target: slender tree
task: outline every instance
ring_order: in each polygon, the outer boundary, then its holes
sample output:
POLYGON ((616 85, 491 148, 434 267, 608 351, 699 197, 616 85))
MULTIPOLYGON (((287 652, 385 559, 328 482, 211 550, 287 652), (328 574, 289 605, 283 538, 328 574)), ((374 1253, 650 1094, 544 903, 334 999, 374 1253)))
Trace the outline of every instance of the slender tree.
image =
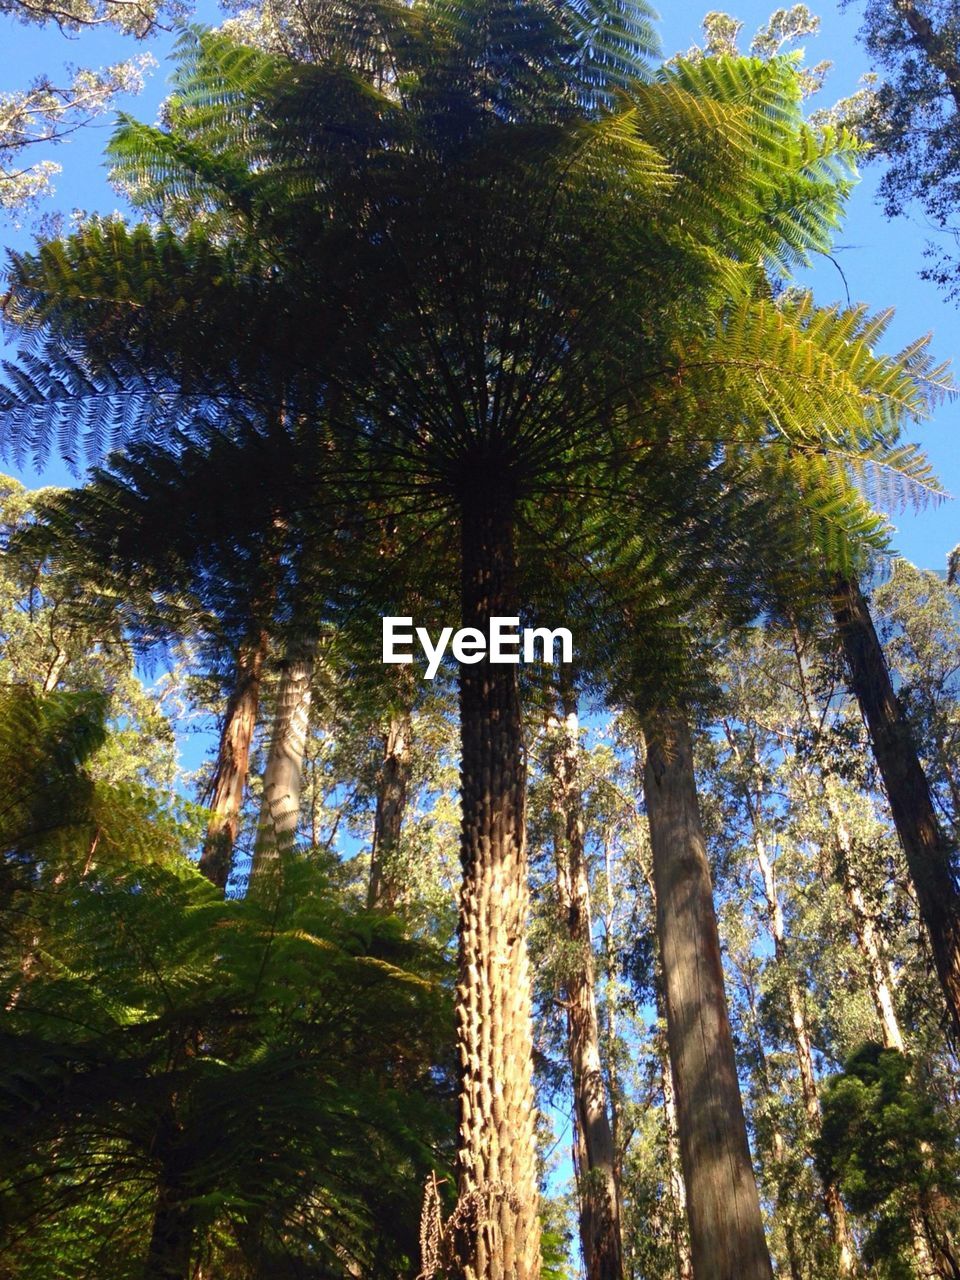
POLYGON ((393 910, 403 895, 403 885, 399 882, 395 861, 401 839, 411 777, 413 742, 413 720, 411 711, 405 707, 390 714, 382 738, 382 755, 378 778, 368 893, 368 906, 393 910))
POLYGON ((588 1280, 622 1280, 624 1272, 616 1155, 603 1074, 594 974, 592 917, 580 780, 578 776, 579 732, 576 697, 566 681, 560 708, 562 719, 554 720, 551 765, 554 807, 558 828, 555 840, 558 921, 569 950, 564 963, 564 995, 578 1145, 578 1187, 581 1242, 588 1280))
POLYGON ((911 731, 893 686, 882 648, 865 599, 855 577, 838 578, 833 591, 833 609, 854 691, 867 726, 907 863, 954 1035, 960 1039, 960 888, 957 877, 956 852, 937 819, 927 780, 919 760, 911 731))

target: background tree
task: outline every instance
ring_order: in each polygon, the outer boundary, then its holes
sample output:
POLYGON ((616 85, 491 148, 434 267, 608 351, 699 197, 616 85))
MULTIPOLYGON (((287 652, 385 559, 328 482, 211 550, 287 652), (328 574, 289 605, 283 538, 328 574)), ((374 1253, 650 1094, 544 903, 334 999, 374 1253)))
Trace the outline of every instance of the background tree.
MULTIPOLYGON (((44 73, 27 87, 5 91, 0 109, 0 210, 15 215, 50 192, 58 164, 42 157, 45 150, 89 121, 109 111, 117 95, 141 90, 145 73, 156 63, 150 55, 140 55, 101 69, 64 69, 64 80, 44 73)), ((0 6, 0 18, 28 25, 56 27, 65 35, 73 36, 87 28, 108 24, 141 41, 167 23, 183 18, 188 9, 178 0, 162 0, 157 5, 149 0, 68 0, 64 3, 50 3, 45 0, 5 0, 0 6)))
MULTIPOLYGON (((860 38, 884 76, 842 108, 870 141, 886 164, 879 190, 888 217, 903 214, 917 200, 935 227, 949 236, 954 232, 960 164, 958 145, 958 116, 960 112, 960 25, 955 5, 948 0, 872 0, 866 7, 860 38)), ((929 266, 922 274, 943 286, 951 297, 956 297, 958 264, 952 250, 939 244, 928 247, 929 266)))

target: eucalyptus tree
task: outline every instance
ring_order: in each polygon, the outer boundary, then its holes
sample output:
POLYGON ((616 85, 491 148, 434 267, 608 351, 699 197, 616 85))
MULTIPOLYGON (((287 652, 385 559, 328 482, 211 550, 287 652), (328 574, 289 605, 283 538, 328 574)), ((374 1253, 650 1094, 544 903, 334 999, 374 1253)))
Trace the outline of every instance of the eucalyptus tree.
MULTIPOLYGON (((617 698, 635 709, 648 742, 644 793, 649 811, 671 1054, 677 1086, 679 1127, 695 1275, 719 1275, 733 1267, 747 1274, 769 1274, 769 1262, 763 1241, 726 1006, 717 927, 704 834, 698 809, 689 724, 690 711, 704 695, 703 674, 710 666, 691 644, 699 631, 713 634, 708 604, 727 629, 738 617, 745 622, 776 589, 772 585, 789 565, 800 582, 819 581, 821 561, 845 564, 858 540, 882 544, 885 524, 851 479, 830 469, 810 471, 802 448, 792 456, 759 437, 750 453, 744 438, 735 479, 741 508, 734 523, 721 524, 723 488, 714 491, 711 528, 706 522, 697 544, 701 562, 688 565, 690 598, 701 606, 662 635, 660 668, 654 673, 645 665, 643 653, 607 655, 617 698), (738 1215, 729 1214, 731 1169, 743 1207, 738 1215), (662 657, 673 648, 676 663, 664 682, 662 657), (827 483, 835 496, 828 502, 816 482, 827 483), (777 494, 757 521, 765 496, 777 494)), ((904 421, 924 412, 928 394, 909 351, 903 358, 885 358, 847 341, 855 331, 871 332, 876 324, 857 308, 848 313, 806 314, 835 359, 848 361, 842 408, 836 399, 829 408, 855 437, 876 442, 878 453, 865 448, 860 465, 867 473, 891 446, 904 421)), ((635 631, 639 617, 628 592, 637 572, 627 559, 612 570, 621 618, 635 631)), ((933 483, 921 458, 911 455, 900 481, 905 485, 933 483)), ((788 413, 780 406, 776 421, 781 430, 788 413)), ((792 407, 799 409, 810 392, 807 387, 792 407)), ((701 414, 701 429, 709 429, 709 414, 701 414)), ((765 420, 757 405, 753 424, 765 420)), ((710 489, 701 489, 706 511, 710 489)), ((890 465, 896 468, 898 454, 890 452, 890 465)), ((722 487, 730 479, 712 476, 722 487)))
POLYGON ((960 621, 957 608, 957 586, 934 571, 919 569, 903 559, 896 559, 889 572, 871 590, 875 623, 891 668, 896 673, 898 695, 907 716, 934 796, 938 817, 948 832, 960 835, 960 776, 957 763, 958 707, 957 653, 960 648, 960 621))
MULTIPOLYGON (((48 194, 59 166, 43 153, 85 124, 110 110, 118 94, 138 92, 155 61, 149 54, 141 54, 102 68, 67 66, 61 79, 49 71, 38 76, 25 88, 5 84, 0 115, 0 210, 15 215, 48 194)), ((70 41, 87 29, 108 25, 139 41, 184 18, 187 6, 177 0, 139 0, 134 5, 123 0, 1 0, 0 18, 5 24, 55 28, 70 41)))
MULTIPOLYGON (((957 141, 957 122, 960 109, 960 52, 956 11, 953 3, 932 3, 928 0, 875 0, 865 8, 860 34, 869 55, 881 72, 846 104, 839 104, 856 121, 857 129, 870 139, 876 158, 887 163, 877 191, 888 217, 900 215, 918 200, 935 228, 952 233, 960 156, 957 141)), ((954 253, 941 242, 927 246, 929 265, 921 274, 946 288, 952 299, 957 297, 958 265, 954 253)))
POLYGON ((583 786, 580 770, 580 734, 576 695, 571 680, 562 678, 558 706, 548 720, 546 748, 555 874, 556 926, 561 942, 560 975, 566 1015, 567 1047, 573 1094, 577 1186, 581 1246, 588 1280, 622 1280, 624 1272, 618 1159, 603 1068, 596 992, 593 929, 583 786))
POLYGON ((206 430, 193 440, 183 435, 160 446, 135 445, 96 473, 86 488, 54 494, 43 504, 39 520, 28 537, 73 571, 91 608, 96 600, 112 600, 136 648, 149 655, 162 645, 188 636, 216 683, 226 682, 227 697, 215 771, 209 787, 212 813, 200 864, 205 874, 223 889, 228 878, 263 681, 270 669, 269 650, 282 639, 284 613, 289 611, 291 572, 285 514, 292 474, 289 463, 276 475, 282 427, 276 424, 232 438, 221 430, 206 430))
POLYGON ((907 861, 944 998, 953 1036, 960 1041, 960 882, 956 844, 937 817, 928 780, 920 761, 910 726, 895 690, 871 614, 855 576, 839 577, 832 592, 834 614, 854 690, 870 734, 872 744, 907 861))

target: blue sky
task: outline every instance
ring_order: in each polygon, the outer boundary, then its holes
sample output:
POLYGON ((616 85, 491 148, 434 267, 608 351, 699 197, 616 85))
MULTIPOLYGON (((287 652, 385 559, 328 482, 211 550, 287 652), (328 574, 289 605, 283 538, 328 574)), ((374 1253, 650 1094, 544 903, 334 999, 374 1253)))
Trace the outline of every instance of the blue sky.
MULTIPOLYGON (((853 299, 878 310, 893 305, 897 312, 885 344, 891 351, 932 330, 937 358, 952 359, 960 371, 960 310, 929 283, 919 279, 925 242, 935 234, 920 210, 908 218, 886 221, 874 198, 880 167, 868 164, 850 203, 848 218, 833 252, 853 299)), ((56 30, 17 25, 5 17, 0 28, 0 90, 20 88, 43 70, 56 77, 66 63, 100 66, 146 50, 159 60, 143 94, 120 102, 120 108, 152 121, 163 98, 173 36, 165 34, 140 46, 106 29, 85 32, 70 41, 56 30)), ((55 193, 37 212, 111 211, 124 205, 106 182, 102 153, 113 124, 109 116, 73 136, 48 154, 63 166, 55 193)), ((841 14, 834 3, 819 10, 823 32, 807 42, 808 62, 830 59, 835 64, 824 91, 812 105, 825 105, 852 92, 869 65, 856 37, 862 5, 852 4, 841 14)), ((923 567, 943 569, 947 552, 960 541, 960 504, 952 500, 916 513, 895 513, 896 549, 923 567)), ((956 438, 960 402, 945 403, 916 434, 948 491, 960 497, 960 453, 956 438)), ((665 9, 658 27, 666 55, 684 49, 700 39, 700 24, 708 6, 686 2, 665 9)), ((808 277, 821 303, 846 300, 846 289, 837 266, 825 260, 808 277)), ((729 11, 743 21, 745 42, 775 8, 771 0, 729 4, 729 11)), ((0 224, 0 246, 26 248, 32 239, 29 228, 0 224)), ((203 0, 195 12, 198 21, 218 22, 218 10, 211 0, 203 0)), ((67 482, 59 465, 45 472, 46 482, 67 482)), ((27 484, 38 483, 36 475, 18 472, 27 484)))

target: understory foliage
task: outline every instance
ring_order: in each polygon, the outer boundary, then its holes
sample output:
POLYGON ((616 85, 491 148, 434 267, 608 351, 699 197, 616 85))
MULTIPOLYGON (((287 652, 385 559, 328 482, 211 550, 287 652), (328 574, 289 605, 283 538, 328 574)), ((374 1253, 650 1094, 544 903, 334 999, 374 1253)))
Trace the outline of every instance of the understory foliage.
POLYGON ((195 832, 146 793, 120 813, 85 767, 103 733, 102 713, 65 692, 38 695, 14 685, 3 701, 4 758, 29 728, 37 753, 19 761, 12 793, 24 802, 4 816, 5 881, 3 898, 2 1173, 3 1271, 11 1277, 46 1277, 54 1263, 62 1275, 140 1276, 157 1241, 157 1198, 174 1202, 189 1259, 206 1259, 219 1275, 396 1275, 416 1261, 420 1187, 427 1171, 450 1158, 449 1074, 444 1045, 447 1001, 443 955, 428 943, 408 940, 398 922, 339 904, 320 861, 291 868, 283 898, 267 906, 223 899, 186 858, 195 832), (97 817, 106 804, 114 825, 105 833, 97 817))
POLYGON ((140 221, 93 218, 10 259, 3 313, 19 346, 0 384, 0 446, 14 460, 61 458, 83 483, 34 495, 4 479, 0 587, 0 853, 0 1272, 14 1280, 574 1280, 956 1279, 959 1101, 943 956, 856 698, 830 599, 863 580, 905 715, 897 740, 928 780, 945 885, 956 885, 959 593, 938 577, 889 558, 890 512, 943 492, 909 431, 953 385, 922 339, 887 354, 890 312, 819 304, 793 274, 832 246, 862 147, 852 133, 805 119, 804 98, 819 76, 782 47, 811 26, 805 9, 777 14, 742 57, 733 25, 714 14, 706 47, 658 66, 649 10, 628 0, 272 4, 182 34, 172 91, 157 125, 122 118, 109 154, 140 221), (383 615, 437 630, 503 617, 573 630, 572 667, 442 661, 436 680, 380 661, 383 615), (719 1116, 688 1074, 699 1049, 728 1102, 719 1116), (692 903, 689 972, 678 973, 676 915, 692 903))

